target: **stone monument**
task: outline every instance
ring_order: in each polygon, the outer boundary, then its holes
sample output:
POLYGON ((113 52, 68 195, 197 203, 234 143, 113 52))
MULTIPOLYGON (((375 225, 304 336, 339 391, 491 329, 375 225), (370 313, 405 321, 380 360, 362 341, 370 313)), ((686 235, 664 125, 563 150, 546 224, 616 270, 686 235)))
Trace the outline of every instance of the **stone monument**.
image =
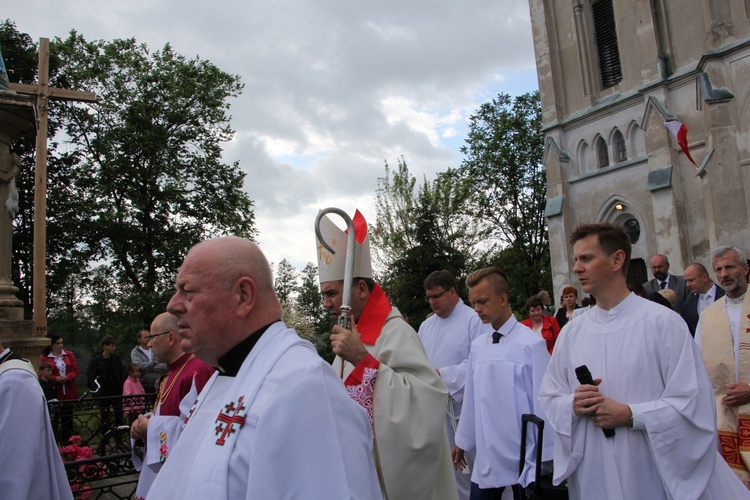
POLYGON ((24 304, 15 296, 19 289, 13 285, 11 274, 12 242, 12 221, 17 211, 18 195, 15 184, 15 178, 22 166, 17 155, 11 152, 11 142, 22 137, 36 133, 36 100, 34 96, 24 95, 8 90, 1 82, 8 79, 0 52, 0 130, 0 340, 4 347, 9 347, 20 356, 30 359, 35 363, 43 347, 50 344, 48 338, 35 336, 33 321, 24 319, 24 304))

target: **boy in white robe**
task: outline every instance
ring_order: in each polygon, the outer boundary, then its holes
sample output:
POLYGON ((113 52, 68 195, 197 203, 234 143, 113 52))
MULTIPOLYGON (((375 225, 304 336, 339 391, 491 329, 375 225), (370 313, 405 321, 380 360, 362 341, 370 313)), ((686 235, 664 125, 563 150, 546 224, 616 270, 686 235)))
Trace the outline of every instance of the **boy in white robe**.
MULTIPOLYGON (((471 344, 462 415, 456 434, 456 444, 453 450, 454 466, 459 468, 465 460, 465 450, 476 450, 475 465, 472 474, 472 482, 478 484, 480 499, 500 499, 506 486, 525 485, 534 480, 535 465, 535 432, 528 433, 526 467, 519 478, 519 456, 522 419, 522 414, 534 414, 544 420, 544 415, 536 400, 536 395, 549 360, 549 355, 545 340, 517 321, 511 310, 508 295, 508 283, 505 274, 499 268, 491 267, 472 272, 466 279, 470 300, 479 318, 487 325, 484 333, 471 344)), ((545 439, 546 445, 541 452, 544 461, 552 458, 552 439, 545 439)))

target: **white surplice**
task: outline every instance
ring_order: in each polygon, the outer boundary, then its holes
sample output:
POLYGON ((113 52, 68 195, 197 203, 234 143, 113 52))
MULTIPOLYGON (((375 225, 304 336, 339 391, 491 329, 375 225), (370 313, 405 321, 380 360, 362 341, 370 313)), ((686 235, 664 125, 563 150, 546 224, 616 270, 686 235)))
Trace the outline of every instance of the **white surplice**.
MULTIPOLYGON (((498 331, 503 335, 497 344, 492 343, 492 328, 486 324, 485 332, 473 342, 469 359, 462 415, 456 434, 456 445, 463 450, 477 449, 472 479, 482 489, 501 487, 520 483, 525 485, 534 480, 534 464, 535 430, 530 427, 527 439, 527 458, 524 473, 519 479, 519 458, 522 414, 532 413, 545 420, 544 414, 536 399, 540 384, 550 358, 546 345, 546 341, 511 316, 498 331)), ((553 440, 544 437, 543 460, 551 460, 553 440)))
POLYGON ((555 483, 567 478, 571 499, 710 499, 749 498, 749 494, 718 454, 713 392, 699 353, 683 320, 674 311, 632 294, 610 311, 596 307, 567 325, 558 339, 538 397, 555 431, 555 483), (577 417, 572 410, 573 393, 578 384, 574 368, 586 364, 594 378, 601 378, 600 390, 603 395, 630 406, 634 421, 633 429, 620 427, 613 438, 607 438, 591 419, 577 417))
POLYGON ((168 450, 179 440, 184 426, 184 420, 198 395, 198 391, 194 380, 191 389, 180 402, 179 406, 181 414, 179 416, 161 415, 159 405, 154 413, 150 415, 146 440, 146 446, 141 450, 144 454, 142 459, 134 452, 132 457, 134 468, 140 472, 136 494, 136 499, 146 498, 148 492, 169 454, 168 450))
POLYGON ((339 379, 328 364, 323 361, 310 343, 301 339, 280 321, 268 328, 250 352, 236 377, 215 375, 205 386, 191 412, 181 437, 156 479, 148 495, 147 499, 314 499, 382 499, 372 457, 372 437, 370 423, 365 411, 350 399, 339 379))
POLYGON ((31 364, 27 361, 9 360, 1 365, 0 384, 0 446, 0 498, 32 500, 72 500, 73 496, 68 481, 61 456, 53 435, 46 400, 31 364))
MULTIPOLYGON (((468 360, 472 342, 487 329, 472 308, 459 301, 448 317, 444 318, 434 315, 428 318, 420 325, 418 334, 431 365, 440 371, 440 376, 448 389, 450 397, 449 402, 452 412, 446 412, 446 430, 451 449, 455 444, 455 428, 461 413, 468 360)), ((468 500, 470 493, 470 474, 465 474, 461 471, 456 471, 455 475, 460 499, 468 500)), ((470 470, 474 467, 474 452, 466 454, 470 470)))

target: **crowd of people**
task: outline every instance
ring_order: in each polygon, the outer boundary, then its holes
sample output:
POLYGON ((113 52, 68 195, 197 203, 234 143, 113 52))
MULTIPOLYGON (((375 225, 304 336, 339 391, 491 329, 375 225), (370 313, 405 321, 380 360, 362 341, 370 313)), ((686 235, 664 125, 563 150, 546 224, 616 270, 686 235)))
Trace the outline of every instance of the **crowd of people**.
MULTIPOLYGON (((237 498, 489 499, 518 498, 541 466, 576 499, 711 499, 750 498, 750 448, 744 445, 742 429, 750 424, 750 343, 749 265, 742 249, 720 246, 710 256, 715 285, 705 265, 695 262, 685 268, 684 277, 672 275, 666 255, 654 255, 650 263, 654 279, 642 285, 627 282, 631 244, 621 227, 608 224, 580 225, 571 235, 578 286, 564 286, 556 313, 549 292, 543 290, 525 300, 525 320, 513 313, 507 276, 497 266, 479 269, 467 275, 468 305, 459 295, 460 288, 451 272, 439 269, 426 276, 422 287, 433 314, 414 331, 374 279, 365 218, 357 211, 352 221, 355 239, 351 249, 346 234, 325 216, 320 219, 317 253, 323 306, 338 320, 329 337, 336 359, 328 366, 311 345, 283 323, 270 265, 255 242, 227 236, 199 243, 188 252, 177 275, 174 296, 148 329, 139 331, 127 366, 118 357, 115 339, 106 335, 86 374, 89 388, 98 395, 102 417, 130 424, 134 463, 140 474, 136 498, 170 499, 237 498), (533 414, 549 425, 542 442, 527 433, 526 454, 521 458, 521 415, 533 414), (155 391, 157 403, 150 413, 136 396, 155 391), (354 254, 352 269, 346 269, 346 254, 354 254)), ((41 449, 51 448, 53 430, 65 439, 73 433, 72 401, 78 400, 78 363, 58 335, 40 357, 35 389, 28 386, 29 367, 0 346, 1 391, 25 395, 25 411, 46 423, 49 431, 35 438, 41 449), (61 410, 50 420, 44 398, 59 400, 61 410)), ((14 476, 0 479, 0 491, 56 490, 52 498, 70 498, 59 459, 37 459, 33 466, 45 468, 44 481, 24 488, 14 476)), ((10 432, 8 404, 0 409, 0 436, 10 432)))

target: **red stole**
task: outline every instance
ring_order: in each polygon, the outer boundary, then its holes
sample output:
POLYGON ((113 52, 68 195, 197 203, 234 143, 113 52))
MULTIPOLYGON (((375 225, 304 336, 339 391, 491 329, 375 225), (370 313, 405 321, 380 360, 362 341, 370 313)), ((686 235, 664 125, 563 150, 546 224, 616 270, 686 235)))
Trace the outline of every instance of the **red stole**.
MULTIPOLYGON (((385 293, 379 285, 375 284, 356 325, 362 342, 367 345, 374 346, 386 321, 386 320, 392 309, 392 307, 385 293)), ((345 386, 352 386, 361 385, 365 379, 365 369, 378 370, 380 363, 373 355, 368 354, 355 368, 345 380, 345 386)), ((372 381, 374 386, 374 377, 372 381)))

